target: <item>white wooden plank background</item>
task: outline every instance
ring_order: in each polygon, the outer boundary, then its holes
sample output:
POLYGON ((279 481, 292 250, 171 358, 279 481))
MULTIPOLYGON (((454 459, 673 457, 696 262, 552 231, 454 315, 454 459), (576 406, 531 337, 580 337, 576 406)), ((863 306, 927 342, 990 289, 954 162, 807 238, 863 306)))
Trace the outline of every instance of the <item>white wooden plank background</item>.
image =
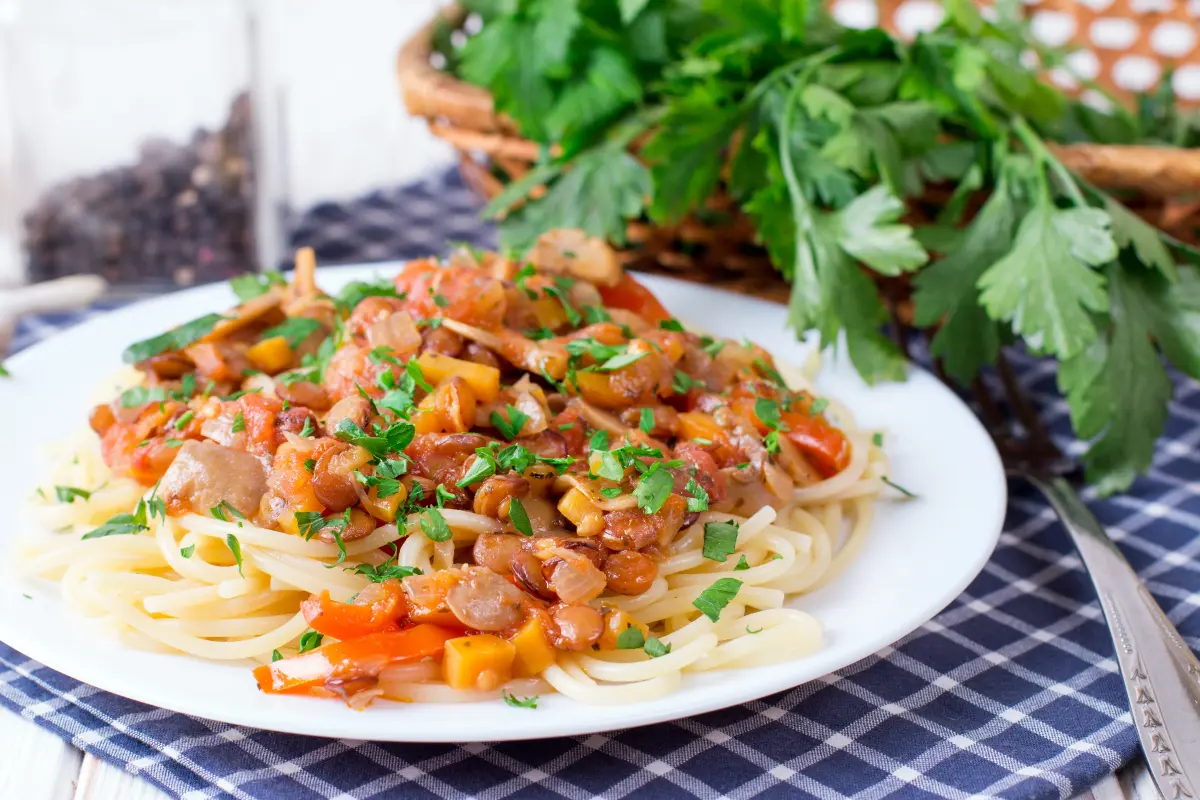
MULTIPOLYGON (((6 710, 0 710, 0 752, 5 754, 0 760, 0 797, 4 800, 167 800, 168 796, 146 781, 79 751, 34 723, 6 710)), ((1125 770, 1118 776, 1111 776, 1084 796, 1082 800, 1159 800, 1159 796, 1140 759, 1138 763, 1125 770)))

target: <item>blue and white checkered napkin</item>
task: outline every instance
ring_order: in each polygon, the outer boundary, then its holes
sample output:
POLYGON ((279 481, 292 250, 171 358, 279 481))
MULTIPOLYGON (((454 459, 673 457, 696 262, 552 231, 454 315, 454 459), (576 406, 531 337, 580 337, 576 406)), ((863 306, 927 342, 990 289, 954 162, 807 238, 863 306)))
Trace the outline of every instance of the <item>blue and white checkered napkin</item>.
MULTIPOLYGON (((1064 532, 1041 497, 1016 484, 1000 546, 982 573, 947 610, 904 640, 841 672, 765 700, 681 721, 602 735, 499 744, 413 745, 324 740, 240 728, 159 710, 84 686, 0 644, 0 702, 98 756, 142 775, 178 797, 297 798, 721 797, 1051 797, 1075 795, 1134 755, 1136 743, 1111 645, 1093 590, 1064 532)), ((1200 643, 1200 385, 1180 381, 1166 436, 1159 445, 1153 470, 1125 496, 1089 503, 1191 645, 1200 643)), ((476 202, 452 175, 402 191, 373 195, 351 206, 319 206, 301 224, 297 243, 315 245, 322 263, 415 256, 442 249, 446 240, 488 241, 489 233, 475 221, 476 202)), ((1043 407, 1060 444, 1073 449, 1065 406, 1055 391, 1052 364, 1017 357, 1021 380, 1043 407)), ((31 319, 19 332, 18 349, 83 317, 31 319)))

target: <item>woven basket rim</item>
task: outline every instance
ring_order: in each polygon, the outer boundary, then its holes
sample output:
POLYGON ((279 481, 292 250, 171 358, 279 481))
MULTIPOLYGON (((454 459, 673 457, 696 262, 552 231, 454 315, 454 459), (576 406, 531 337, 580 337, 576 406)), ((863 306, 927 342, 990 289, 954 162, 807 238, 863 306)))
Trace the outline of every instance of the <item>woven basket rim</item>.
MULTIPOLYGON (((494 158, 503 158, 536 163, 542 150, 540 144, 522 137, 515 123, 504 114, 496 114, 492 94, 432 65, 434 35, 440 23, 460 27, 468 11, 457 2, 444 7, 410 36, 397 53, 396 69, 403 102, 411 115, 426 118, 431 132, 462 151, 481 151, 494 158)), ((1128 145, 1080 143, 1065 145, 1050 144, 1053 152, 1072 170, 1101 187, 1135 189, 1147 195, 1170 198, 1200 194, 1200 149, 1138 144, 1128 145), (1163 153, 1172 153, 1169 159, 1163 158, 1163 153)))

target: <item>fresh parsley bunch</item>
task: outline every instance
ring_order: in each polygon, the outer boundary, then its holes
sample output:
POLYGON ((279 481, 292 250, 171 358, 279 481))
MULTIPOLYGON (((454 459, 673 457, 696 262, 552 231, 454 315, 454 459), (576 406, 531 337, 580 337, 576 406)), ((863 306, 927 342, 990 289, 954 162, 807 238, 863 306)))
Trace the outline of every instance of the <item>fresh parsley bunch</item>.
POLYGON ((1061 64, 1061 54, 1037 45, 1012 9, 987 22, 968 0, 945 0, 945 22, 936 30, 903 43, 881 30, 852 30, 835 23, 817 4, 795 0, 468 0, 483 22, 480 31, 446 57, 459 76, 493 91, 497 108, 512 117, 524 135, 545 145, 540 163, 490 203, 505 245, 519 250, 548 228, 577 227, 622 245, 627 220, 645 217, 664 225, 703 211, 714 191, 728 192, 753 222, 775 266, 792 284, 788 320, 798 333, 816 331, 827 346, 843 335, 848 356, 867 381, 903 379, 904 357, 880 329, 888 319, 872 274, 912 286, 916 324, 933 329, 932 350, 952 377, 966 383, 1012 342, 1059 360, 1059 378, 1078 435, 1093 442, 1084 460, 1089 476, 1103 492, 1122 491, 1147 466, 1166 419, 1172 388, 1163 357, 1190 376, 1200 376, 1200 289, 1194 251, 1148 225, 1113 198, 1070 172, 1047 142, 1193 141, 1194 135, 1160 94, 1134 112, 1101 113, 1071 101, 1022 63, 1022 52, 1034 51, 1045 65, 1061 64), (947 198, 931 211, 922 201, 932 186, 947 198))

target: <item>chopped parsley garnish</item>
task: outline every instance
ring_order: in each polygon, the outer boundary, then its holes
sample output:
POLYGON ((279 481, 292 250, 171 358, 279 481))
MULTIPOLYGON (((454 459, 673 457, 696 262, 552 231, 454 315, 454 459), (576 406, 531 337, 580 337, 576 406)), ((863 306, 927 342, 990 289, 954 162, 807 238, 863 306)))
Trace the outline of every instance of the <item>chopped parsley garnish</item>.
POLYGON ((532 340, 537 341, 553 338, 556 335, 552 329, 544 327, 543 327, 525 332, 526 337, 532 340))
POLYGON ((720 578, 698 596, 692 605, 714 622, 719 621, 720 613, 737 594, 742 585, 742 581, 732 578, 720 578))
POLYGON ((298 348, 300 344, 312 334, 323 328, 322 324, 317 320, 305 317, 291 317, 280 324, 264 331, 261 336, 262 340, 278 337, 283 337, 292 349, 298 348))
POLYGON ((447 489, 444 485, 439 483, 435 488, 435 499, 438 508, 443 508, 447 502, 450 502, 456 499, 456 495, 447 489))
POLYGON ((693 478, 690 477, 686 485, 686 491, 692 496, 687 499, 686 509, 689 513, 706 511, 709 507, 709 496, 704 488, 693 478))
POLYGON ((513 279, 516 284, 525 294, 531 300, 537 300, 537 293, 526 286, 526 280, 535 275, 535 270, 532 264, 527 263, 518 270, 513 279))
POLYGON ((637 627, 631 624, 617 636, 616 647, 619 650, 639 649, 643 647, 645 643, 645 638, 641 630, 637 627))
POLYGON ((118 535, 132 535, 148 529, 148 518, 158 516, 165 521, 166 515, 166 510, 164 501, 156 496, 158 487, 157 483, 150 495, 149 499, 144 498, 139 501, 133 513, 124 513, 113 516, 99 527, 81 536, 82 540, 118 535))
POLYGON ((420 526, 426 537, 435 542, 443 542, 448 541, 452 538, 453 534, 443 515, 436 509, 427 509, 420 517, 420 526))
POLYGON ((318 512, 303 512, 294 513, 298 531, 307 541, 321 531, 328 528, 343 528, 346 523, 345 519, 341 517, 328 519, 318 512))
POLYGON ((0 378, 11 378, 12 376, 10 371, 5 367, 3 363, 0 363, 0 378))
POLYGON ((756 358, 753 362, 754 367, 762 374, 774 383, 778 387, 782 389, 788 389, 786 382, 779 372, 762 358, 756 358))
MULTIPOLYGON (((561 284, 556 286, 546 287, 543 291, 546 296, 557 298, 561 304, 569 322, 572 327, 578 327, 583 319, 579 312, 573 307, 568 298, 566 289, 561 284)), ((560 278, 559 281, 565 280, 560 278)))
POLYGON ((91 492, 76 487, 68 486, 55 486, 55 494, 58 502, 68 504, 73 503, 76 498, 80 498, 86 500, 90 499, 91 492))
POLYGON ((883 482, 900 492, 908 498, 917 498, 918 495, 903 487, 895 483, 884 475, 882 478, 883 482))
POLYGON ((779 431, 771 430, 764 438, 764 445, 769 454, 775 454, 780 451, 779 436, 779 431))
POLYGON ((808 412, 810 416, 815 416, 825 411, 829 405, 828 399, 824 398, 814 398, 809 406, 808 412))
POLYGON ((702 553, 705 558, 722 563, 727 560, 727 556, 733 553, 736 548, 738 533, 738 524, 728 521, 711 521, 704 524, 704 539, 702 553))
POLYGON ((498 464, 495 456, 489 448, 476 448, 476 458, 463 476, 456 484, 458 488, 465 488, 495 474, 498 469, 498 464))
POLYGON ((747 625, 745 629, 747 633, 753 635, 761 633, 763 630, 763 628, 752 629, 747 625))
POLYGON ((226 545, 233 555, 238 569, 239 575, 244 577, 243 566, 243 558, 240 543, 234 534, 227 534, 225 538, 226 545))
POLYGON ((450 302, 445 296, 440 293, 433 293, 432 296, 433 301, 440 309, 449 306, 450 302))
POLYGON ((609 435, 607 431, 602 429, 595 430, 589 440, 589 449, 593 451, 600 451, 607 450, 609 445, 609 435))
POLYGON ((246 431, 246 424, 244 415, 242 411, 239 411, 235 414, 231 428, 231 433, 240 433, 246 431))
POLYGON ((502 697, 507 705, 518 708, 536 709, 539 696, 530 696, 523 699, 509 693, 506 689, 502 689, 502 697))
POLYGON ((276 662, 283 659, 282 655, 278 649, 274 649, 272 652, 271 659, 272 663, 276 662))
POLYGON ((882 447, 884 439, 882 433, 878 432, 873 435, 872 440, 873 444, 878 447, 882 447))
POLYGON ((235 519, 244 520, 248 519, 242 513, 226 500, 222 500, 217 506, 210 508, 210 514, 215 518, 222 521, 231 522, 235 519))
POLYGON ((672 644, 664 644, 659 638, 651 637, 646 640, 644 647, 644 652, 652 658, 657 658, 669 654, 672 648, 672 644))
POLYGON ((151 338, 134 343, 127 347, 122 355, 123 362, 131 364, 137 363, 167 351, 182 349, 211 332, 217 323, 225 319, 222 315, 213 313, 205 315, 151 338))
POLYGON ((313 423, 313 419, 311 416, 305 418, 305 422, 300 431, 299 436, 307 438, 312 436, 315 431, 315 427, 313 423))
POLYGON ((629 366, 650 354, 647 352, 631 352, 627 351, 616 355, 599 364, 586 369, 604 372, 609 372, 619 370, 629 366))
POLYGON ((612 321, 612 317, 604 307, 595 305, 588 305, 582 307, 585 322, 589 325, 612 321))
POLYGON ((410 377, 415 385, 427 392, 431 392, 433 388, 426 380, 419 364, 415 358, 407 363, 405 368, 407 376, 410 377))
POLYGON ((717 340, 707 336, 702 336, 700 340, 701 344, 701 349, 712 358, 716 358, 721 351, 728 343, 724 340, 717 340))
POLYGON ((634 489, 633 494, 643 512, 647 514, 653 514, 660 510, 671 493, 674 486, 674 476, 666 470, 661 468, 662 462, 656 462, 641 477, 634 489))
POLYGON ((359 564, 352 568, 346 568, 346 570, 366 577, 372 582, 379 583, 393 579, 399 580, 414 575, 420 575, 424 573, 420 568, 396 564, 389 561, 377 566, 365 563, 359 564))
POLYGON ((511 440, 517 437, 528 420, 529 416, 511 404, 506 404, 505 409, 506 417, 496 410, 492 411, 490 415, 490 420, 492 424, 506 439, 511 440))
POLYGON ((194 544, 180 549, 180 555, 186 559, 190 559, 194 553, 195 549, 195 545, 194 544))
POLYGON ((244 389, 225 396, 221 396, 219 399, 223 401, 233 401, 239 399, 244 396, 250 394, 258 394, 263 390, 259 387, 251 389, 244 389))
POLYGON ((664 656, 671 652, 671 645, 665 644, 655 637, 646 638, 640 629, 635 626, 631 625, 618 635, 616 645, 618 650, 630 650, 643 649, 646 654, 653 658, 664 656))
POLYGON ((303 466, 305 470, 311 473, 314 471, 316 463, 315 459, 309 458, 303 462, 303 466))
POLYGON ((523 535, 528 537, 533 535, 533 531, 529 517, 520 499, 515 496, 509 497, 509 519, 515 529, 523 535))
POLYGON ((655 425, 655 415, 653 409, 645 407, 640 410, 639 417, 639 429, 648 435, 651 433, 655 425))
POLYGON ((348 313, 367 297, 375 296, 382 297, 400 297, 394 286, 383 278, 373 282, 354 281, 348 284, 340 291, 335 300, 336 305, 342 310, 348 313))
POLYGON ((618 497, 623 493, 619 487, 607 487, 602 489, 598 492, 603 498, 612 499, 618 497))
POLYGON ((174 423, 174 427, 177 431, 181 431, 191 422, 194 417, 194 411, 189 409, 181 415, 174 423))
POLYGON ((693 388, 706 388, 706 384, 702 381, 696 380, 680 370, 676 369, 672 385, 672 391, 676 394, 687 394, 693 388))
POLYGON ((323 640, 323 634, 313 630, 309 630, 302 634, 299 641, 299 653, 304 653, 319 648, 323 640))
POLYGON ((780 408, 778 402, 767 398, 759 397, 755 399, 754 414, 769 428, 773 430, 779 430, 781 426, 780 408))
POLYGON ((740 558, 738 562, 734 567, 734 571, 744 571, 750 569, 750 566, 744 553, 740 558))
POLYGON ((384 345, 380 345, 371 349, 368 354, 368 360, 376 364, 382 364, 386 363, 401 366, 401 363, 395 354, 394 348, 384 345))
POLYGON ((685 331, 684 327, 680 321, 671 317, 671 319, 661 320, 658 325, 660 329, 677 332, 683 332, 685 331))
POLYGON ((144 386, 136 386, 122 392, 120 396, 120 403, 123 408, 134 408, 148 403, 165 401, 167 397, 165 389, 158 387, 151 388, 144 386))
POLYGON ((268 292, 271 286, 286 286, 286 280, 280 271, 274 270, 268 270, 261 274, 247 274, 236 276, 229 281, 231 289, 241 302, 245 302, 268 292))

